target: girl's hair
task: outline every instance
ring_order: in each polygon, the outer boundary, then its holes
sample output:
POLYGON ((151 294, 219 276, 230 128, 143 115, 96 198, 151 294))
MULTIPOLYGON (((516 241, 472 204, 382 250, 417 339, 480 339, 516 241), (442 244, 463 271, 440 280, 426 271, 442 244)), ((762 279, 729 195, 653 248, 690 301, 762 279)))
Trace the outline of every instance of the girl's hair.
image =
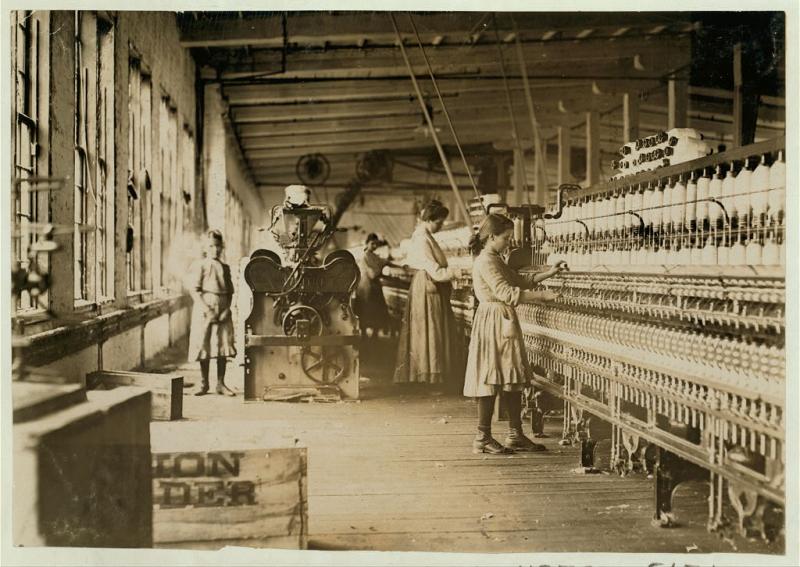
POLYGON ((491 213, 486 216, 470 239, 469 243, 469 247, 473 255, 476 256, 481 252, 490 236, 498 236, 510 230, 513 230, 514 225, 512 220, 504 215, 496 213, 491 213))
POLYGON ((444 220, 449 214, 449 209, 437 200, 432 200, 425 205, 420 213, 420 219, 423 221, 431 221, 444 220))
POLYGON ((209 239, 219 243, 220 245, 224 245, 223 235, 220 230, 215 229, 211 229, 206 233, 206 237, 209 239))
MULTIPOLYGON (((221 231, 215 229, 211 229, 206 232, 205 236, 207 241, 212 241, 218 243, 222 247, 224 247, 224 243, 223 238, 221 231)), ((207 248, 208 242, 205 242, 202 247, 201 254, 203 258, 207 258, 207 248)))

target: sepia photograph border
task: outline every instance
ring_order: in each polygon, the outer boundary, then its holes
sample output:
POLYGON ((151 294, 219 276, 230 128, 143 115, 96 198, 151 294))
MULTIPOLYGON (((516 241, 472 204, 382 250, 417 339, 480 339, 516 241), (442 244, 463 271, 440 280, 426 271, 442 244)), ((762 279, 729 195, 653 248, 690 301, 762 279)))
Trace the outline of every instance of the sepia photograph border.
POLYGON ((440 553, 442 552, 284 551, 284 550, 228 548, 218 551, 87 549, 87 548, 21 548, 13 546, 11 522, 13 522, 11 500, 14 497, 12 477, 11 330, 10 277, 0 278, 3 300, 0 326, 2 385, 0 389, 0 406, 2 407, 2 482, 0 484, 1 565, 799 565, 800 503, 798 500, 800 367, 798 365, 798 69, 800 11, 796 1, 755 0, 695 1, 686 0, 622 2, 617 0, 496 0, 490 3, 474 0, 297 1, 163 0, 160 2, 3 0, 1 15, 3 39, 0 41, 0 97, 5 118, 2 123, 2 231, 0 231, 0 255, 3 268, 9 274, 11 254, 9 221, 11 166, 10 102, 12 95, 9 32, 11 10, 76 10, 107 9, 124 11, 393 10, 394 11, 735 11, 735 10, 786 11, 786 161, 787 165, 786 357, 786 550, 784 556, 748 555, 749 554, 609 554, 609 553, 511 553, 511 554, 440 553))

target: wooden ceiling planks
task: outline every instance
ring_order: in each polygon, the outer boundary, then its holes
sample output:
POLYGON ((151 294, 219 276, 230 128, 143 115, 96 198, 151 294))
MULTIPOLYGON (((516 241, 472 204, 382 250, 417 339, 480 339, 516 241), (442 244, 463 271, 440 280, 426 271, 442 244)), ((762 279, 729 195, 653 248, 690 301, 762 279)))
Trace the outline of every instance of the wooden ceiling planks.
MULTIPOLYGON (((426 156, 434 145, 422 126, 422 118, 387 12, 194 13, 178 15, 182 44, 192 50, 206 80, 221 83, 229 108, 229 116, 245 157, 257 182, 264 181, 271 168, 290 174, 297 159, 307 153, 323 152, 341 170, 352 170, 359 154, 374 149, 426 156)), ((523 142, 529 144, 532 137, 514 43, 519 37, 542 137, 552 144, 556 136, 555 127, 565 121, 575 130, 573 145, 583 147, 585 111, 598 110, 601 121, 600 141, 604 152, 613 152, 620 144, 622 94, 644 92, 641 131, 665 127, 665 77, 687 74, 694 26, 688 13, 616 12, 499 13, 454 12, 413 14, 414 21, 459 136, 465 145, 487 152, 510 145, 511 127, 493 27, 497 25, 509 77, 514 109, 523 142)), ((732 127, 720 111, 731 102, 693 92, 689 120, 723 140, 732 127)), ((445 143, 452 143, 406 15, 396 16, 416 73, 445 143)), ((774 117, 782 116, 783 108, 775 108, 774 117)))
MULTIPOLYGON (((528 12, 499 14, 496 19, 501 36, 509 37, 516 23, 517 28, 532 37, 542 36, 555 28, 562 37, 577 38, 588 30, 594 35, 612 37, 623 25, 631 28, 630 35, 637 33, 644 35, 669 31, 689 31, 693 28, 686 15, 678 12, 622 12, 528 12)), ((361 42, 371 45, 394 45, 396 38, 387 12, 309 12, 288 12, 285 17, 286 38, 289 44, 317 46, 357 45, 361 42)), ((240 16, 228 13, 205 12, 196 17, 182 15, 179 19, 181 30, 181 44, 188 48, 202 48, 252 46, 267 46, 280 48, 284 43, 283 31, 284 14, 278 12, 244 13, 240 16)), ((437 13, 413 13, 422 41, 429 44, 436 42, 471 44, 483 39, 478 31, 484 28, 484 24, 493 25, 490 14, 478 12, 441 12, 437 13)), ((411 40, 410 27, 405 19, 399 14, 398 22, 405 37, 411 40)), ((494 34, 486 34, 492 43, 494 34)))
MULTIPOLYGON (((408 78, 398 47, 338 48, 337 49, 294 48, 286 52, 284 70, 282 49, 255 49, 248 51, 214 50, 204 63, 218 69, 220 78, 226 81, 266 78, 314 79, 319 78, 408 78)), ((641 61, 662 61, 671 54, 679 54, 688 50, 690 39, 687 33, 646 39, 631 37, 613 41, 608 38, 596 38, 578 42, 558 42, 523 41, 523 54, 530 76, 556 74, 552 67, 562 65, 557 73, 593 77, 623 72, 632 76, 637 70, 633 59, 638 56, 641 61)), ((482 73, 500 73, 496 46, 428 45, 426 51, 436 76, 482 73)), ((513 45, 503 45, 503 51, 508 61, 517 62, 513 45)), ((427 71, 416 56, 413 63, 416 74, 424 75, 427 71)), ((409 46, 412 56, 420 54, 415 46, 409 46)))

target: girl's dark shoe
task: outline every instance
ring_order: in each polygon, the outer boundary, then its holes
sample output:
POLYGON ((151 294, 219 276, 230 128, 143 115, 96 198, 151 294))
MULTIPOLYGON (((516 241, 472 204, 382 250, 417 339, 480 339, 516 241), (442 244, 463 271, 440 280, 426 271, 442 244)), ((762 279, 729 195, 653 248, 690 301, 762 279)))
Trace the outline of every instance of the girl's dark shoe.
POLYGON ((479 432, 473 442, 473 453, 504 454, 511 454, 515 451, 502 445, 492 437, 489 433, 479 432))
POLYGON ((525 436, 520 429, 510 429, 505 440, 505 446, 517 451, 524 452, 536 452, 545 451, 546 447, 543 445, 535 443, 525 436))
POLYGON ((203 379, 201 384, 200 389, 195 392, 194 395, 197 396, 202 396, 207 394, 209 390, 209 383, 207 379, 203 379))

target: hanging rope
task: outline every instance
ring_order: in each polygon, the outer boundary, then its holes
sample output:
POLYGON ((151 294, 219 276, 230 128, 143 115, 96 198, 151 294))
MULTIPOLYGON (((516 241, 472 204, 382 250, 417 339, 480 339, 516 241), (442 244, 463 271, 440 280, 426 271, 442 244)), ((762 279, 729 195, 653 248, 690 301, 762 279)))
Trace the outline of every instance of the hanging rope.
POLYGON ((464 154, 458 137, 446 106, 438 86, 430 63, 422 43, 416 26, 412 14, 409 12, 408 17, 427 68, 433 87, 441 105, 442 109, 466 171, 473 189, 477 197, 480 198, 480 194, 474 180, 468 163, 464 154))
MULTIPOLYGON (((494 29, 498 54, 499 58, 509 113, 512 126, 512 130, 515 143, 519 156, 519 160, 522 166, 522 182, 525 192, 527 201, 530 201, 527 183, 527 175, 525 170, 524 155, 516 123, 511 95, 504 63, 504 59, 501 47, 496 16, 493 14, 494 29)), ((519 175, 519 172, 515 171, 515 175, 519 175)))
POLYGON ((533 133, 535 152, 536 152, 538 168, 540 176, 537 180, 537 186, 540 179, 544 185, 544 193, 547 189, 548 183, 546 169, 546 153, 543 152, 541 142, 538 125, 536 118, 532 95, 527 73, 526 65, 519 32, 513 14, 511 18, 514 32, 518 58, 522 76, 527 105, 533 133))
POLYGON ((443 148, 437 135, 429 112, 426 106, 425 101, 417 81, 412 67, 404 46, 403 40, 398 28, 395 18, 392 12, 387 13, 392 21, 393 26, 401 52, 403 58, 407 68, 416 94, 424 116, 430 130, 433 139, 457 202, 463 213, 466 221, 469 222, 469 211, 464 203, 457 185, 454 178, 443 148))

